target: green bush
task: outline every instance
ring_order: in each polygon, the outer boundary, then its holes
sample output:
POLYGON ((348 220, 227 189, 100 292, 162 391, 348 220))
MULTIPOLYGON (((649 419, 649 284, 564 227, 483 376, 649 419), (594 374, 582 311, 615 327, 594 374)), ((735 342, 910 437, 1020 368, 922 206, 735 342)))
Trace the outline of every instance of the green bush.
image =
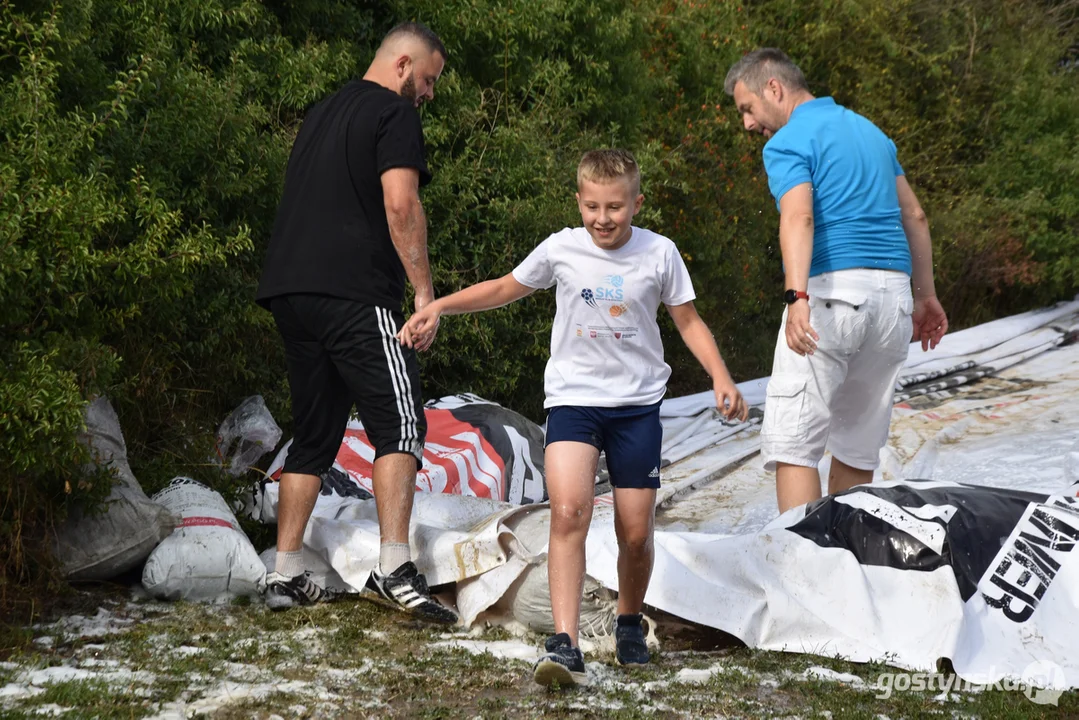
MULTIPOLYGON (((507 272, 549 233, 580 221, 573 198, 574 167, 582 151, 595 146, 628 146, 642 161, 647 202, 639 223, 671 236, 683 251, 697 288, 699 309, 714 330, 737 380, 768 374, 781 307, 777 217, 760 164, 761 138, 745 133, 721 82, 741 53, 763 44, 784 47, 803 66, 813 88, 870 117, 896 140, 902 161, 930 216, 936 243, 939 291, 956 327, 1069 297, 1079 285, 1079 153, 1079 74, 1059 62, 1076 39, 1074 3, 1021 0, 1006 4, 985 0, 763 0, 747 5, 717 0, 428 0, 357 3, 341 0, 0 0, 0 446, 6 471, 0 479, 0 556, 6 584, 27 579, 21 530, 44 527, 71 502, 101 498, 108 487, 76 472, 84 458, 75 441, 87 397, 107 393, 120 414, 137 476, 151 490, 176 473, 205 473, 213 428, 241 398, 259 392, 287 427, 287 390, 281 351, 270 317, 251 302, 293 138, 306 108, 366 67, 383 33, 402 19, 421 19, 442 34, 452 56, 424 120, 434 181, 425 191, 436 288, 441 294, 507 272)), ((425 395, 471 390, 538 418, 554 298, 542 293, 506 309, 445 320, 440 341, 424 359, 425 395)), ((663 317, 674 395, 706 388, 703 374, 663 317)))

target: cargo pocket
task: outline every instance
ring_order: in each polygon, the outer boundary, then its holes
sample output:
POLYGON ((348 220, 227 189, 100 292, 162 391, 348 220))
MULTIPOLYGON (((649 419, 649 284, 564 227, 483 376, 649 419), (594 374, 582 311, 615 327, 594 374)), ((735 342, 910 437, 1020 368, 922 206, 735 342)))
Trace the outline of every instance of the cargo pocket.
POLYGON ((771 439, 795 441, 803 440, 806 432, 805 404, 807 379, 794 377, 771 377, 766 390, 766 404, 761 433, 771 439))

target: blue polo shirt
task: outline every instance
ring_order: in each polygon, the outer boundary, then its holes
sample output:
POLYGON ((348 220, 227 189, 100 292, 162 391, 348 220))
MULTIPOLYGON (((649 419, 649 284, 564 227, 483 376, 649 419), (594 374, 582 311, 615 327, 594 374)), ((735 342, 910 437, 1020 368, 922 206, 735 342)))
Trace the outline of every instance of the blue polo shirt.
POLYGON ((836 103, 828 96, 798 105, 787 123, 764 146, 763 157, 770 188, 778 208, 780 199, 793 187, 808 182, 813 186, 814 244, 810 276, 851 268, 870 268, 902 271, 908 274, 912 271, 910 251, 902 225, 895 177, 905 174, 898 162, 894 143, 869 120, 836 103))

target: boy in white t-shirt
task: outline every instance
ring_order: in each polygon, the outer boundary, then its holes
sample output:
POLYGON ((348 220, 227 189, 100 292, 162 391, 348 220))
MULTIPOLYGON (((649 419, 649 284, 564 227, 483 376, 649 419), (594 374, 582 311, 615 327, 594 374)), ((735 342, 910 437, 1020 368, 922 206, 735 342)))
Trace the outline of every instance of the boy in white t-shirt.
POLYGON ((630 153, 616 149, 586 152, 579 165, 577 199, 584 227, 563 230, 548 237, 511 274, 473 286, 437 300, 412 316, 399 335, 401 343, 423 350, 431 345, 440 315, 494 309, 556 284, 556 312, 545 379, 547 418, 545 464, 551 514, 548 561, 555 634, 546 641, 546 654, 535 664, 535 680, 541 684, 567 686, 587 681, 577 635, 585 565, 585 540, 592 514, 599 451, 605 451, 614 496, 615 526, 618 543, 619 613, 615 627, 617 658, 621 664, 643 664, 650 660, 640 616, 653 565, 654 506, 660 482, 661 429, 659 410, 671 369, 665 362, 656 311, 664 303, 684 341, 713 379, 717 405, 727 418, 746 418, 747 408, 724 363, 712 335, 693 307, 694 290, 682 258, 672 240, 630 224, 642 205, 639 168, 630 153))

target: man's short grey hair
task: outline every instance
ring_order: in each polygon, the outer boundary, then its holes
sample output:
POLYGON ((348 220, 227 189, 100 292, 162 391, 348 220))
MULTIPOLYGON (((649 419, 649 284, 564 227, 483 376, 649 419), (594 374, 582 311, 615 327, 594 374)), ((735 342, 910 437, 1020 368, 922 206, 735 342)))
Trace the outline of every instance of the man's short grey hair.
POLYGON ((775 48, 762 48, 748 53, 731 68, 726 77, 724 87, 725 94, 733 96, 735 84, 742 82, 750 92, 759 95, 770 79, 774 78, 790 90, 809 90, 805 77, 799 67, 793 63, 785 53, 775 48))
POLYGON ((439 53, 444 61, 448 59, 448 54, 444 45, 438 35, 422 23, 416 22, 405 22, 396 26, 388 32, 382 42, 383 47, 392 41, 406 36, 421 40, 428 52, 439 53))

